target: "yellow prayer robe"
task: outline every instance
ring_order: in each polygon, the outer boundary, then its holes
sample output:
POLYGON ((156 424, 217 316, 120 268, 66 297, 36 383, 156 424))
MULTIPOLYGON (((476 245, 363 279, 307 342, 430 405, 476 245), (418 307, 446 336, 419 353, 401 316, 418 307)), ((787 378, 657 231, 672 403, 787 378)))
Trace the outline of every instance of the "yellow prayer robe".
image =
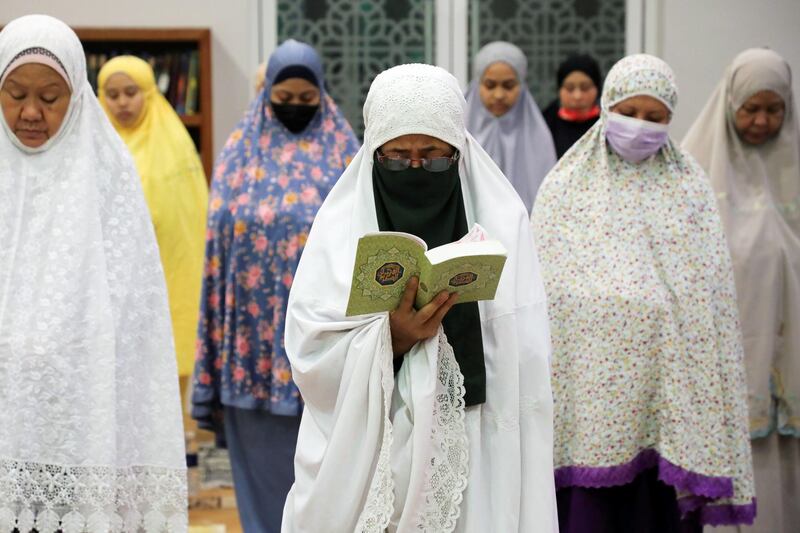
POLYGON ((206 215, 208 198, 208 187, 200 159, 192 139, 175 111, 157 88, 153 71, 148 63, 134 56, 119 56, 106 63, 98 74, 99 97, 101 105, 132 154, 140 176, 156 234, 167 285, 179 375, 188 376, 193 372, 196 334, 198 319, 204 257, 206 215), (140 116, 132 126, 125 127, 117 121, 108 108, 104 88, 109 78, 115 73, 124 73, 132 79, 143 93, 144 103, 140 116))

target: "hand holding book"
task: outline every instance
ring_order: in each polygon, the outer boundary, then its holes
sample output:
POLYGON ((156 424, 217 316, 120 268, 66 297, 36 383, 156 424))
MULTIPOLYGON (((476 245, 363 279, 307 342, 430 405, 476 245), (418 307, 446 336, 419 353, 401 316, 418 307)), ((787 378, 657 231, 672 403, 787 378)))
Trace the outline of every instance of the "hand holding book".
POLYGON ((393 353, 396 358, 406 353, 418 342, 433 337, 437 333, 443 318, 458 299, 458 293, 442 291, 432 300, 418 311, 413 308, 417 293, 419 282, 417 277, 411 277, 406 285, 405 289, 398 307, 390 313, 390 324, 393 353))

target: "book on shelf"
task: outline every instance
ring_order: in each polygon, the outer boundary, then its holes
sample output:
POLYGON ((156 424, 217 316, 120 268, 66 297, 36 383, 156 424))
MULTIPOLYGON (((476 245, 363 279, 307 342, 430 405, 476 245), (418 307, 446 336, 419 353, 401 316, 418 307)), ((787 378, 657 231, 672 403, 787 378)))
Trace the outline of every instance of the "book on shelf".
POLYGON ((97 54, 88 54, 86 59, 87 61, 87 73, 90 84, 95 90, 95 93, 97 93, 97 75, 99 71, 98 63, 99 59, 97 54))
POLYGON ((476 223, 468 234, 458 241, 428 250, 426 243, 421 239, 411 234, 399 232, 380 232, 368 233, 359 239, 346 315, 351 316, 394 310, 399 304, 409 278, 418 275, 419 282, 415 304, 416 309, 423 307, 442 291, 459 293, 459 303, 493 299, 507 258, 507 251, 499 241, 490 239, 484 229, 476 223))
POLYGON ((178 86, 178 80, 180 72, 180 58, 178 54, 171 54, 168 63, 170 82, 168 90, 165 96, 173 107, 177 110, 178 86))
POLYGON ((186 108, 185 104, 186 100, 186 93, 188 81, 189 56, 185 54, 180 56, 177 78, 175 97, 173 106, 179 115, 186 115, 186 108))
POLYGON ((159 91, 163 94, 167 94, 170 82, 169 69, 169 56, 163 56, 156 59, 154 69, 156 81, 159 91))
POLYGON ((192 51, 189 61, 188 78, 186 93, 185 114, 188 115, 193 115, 197 113, 198 109, 199 69, 199 53, 196 51, 192 51))
POLYGON ((195 50, 165 50, 161 52, 153 53, 146 51, 137 51, 124 48, 113 48, 102 52, 86 51, 87 77, 93 89, 97 94, 98 73, 105 63, 112 58, 121 55, 135 55, 148 62, 153 69, 158 90, 164 95, 179 115, 196 115, 199 110, 199 52, 195 50))

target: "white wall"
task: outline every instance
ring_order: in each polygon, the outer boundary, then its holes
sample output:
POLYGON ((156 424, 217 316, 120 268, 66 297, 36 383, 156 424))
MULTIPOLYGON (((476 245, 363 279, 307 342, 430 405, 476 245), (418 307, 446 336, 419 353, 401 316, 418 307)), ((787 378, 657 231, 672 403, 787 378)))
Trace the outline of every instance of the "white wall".
MULTIPOLYGON (((733 57, 744 48, 767 45, 774 48, 788 60, 794 71, 796 101, 800 99, 800 0, 627 0, 627 53, 646 51, 663 57, 675 70, 680 90, 680 99, 672 130, 674 139, 681 139, 705 103, 733 57)), ((210 27, 212 32, 213 99, 214 112, 214 155, 218 153, 235 124, 241 117, 252 95, 252 77, 259 60, 275 46, 275 0, 0 0, 0 25, 22 15, 37 12, 55 16, 74 26, 143 27, 210 27), (259 54, 258 24, 264 29, 259 54)))
POLYGON ((795 102, 800 102, 800 0, 643 0, 645 7, 645 29, 653 28, 645 40, 647 51, 665 59, 675 71, 679 87, 679 104, 673 122, 672 134, 674 139, 680 140, 696 118, 724 73, 727 66, 740 51, 751 47, 768 46, 785 57, 793 69, 795 102), (654 30, 659 35, 651 35, 654 30))
POLYGON ((131 1, 109 0, 0 0, 0 25, 25 14, 42 13, 54 16, 73 26, 92 27, 207 27, 211 29, 212 43, 212 76, 214 151, 215 158, 237 121, 242 117, 252 95, 252 80, 258 61, 258 21, 256 0, 139 0, 131 1))

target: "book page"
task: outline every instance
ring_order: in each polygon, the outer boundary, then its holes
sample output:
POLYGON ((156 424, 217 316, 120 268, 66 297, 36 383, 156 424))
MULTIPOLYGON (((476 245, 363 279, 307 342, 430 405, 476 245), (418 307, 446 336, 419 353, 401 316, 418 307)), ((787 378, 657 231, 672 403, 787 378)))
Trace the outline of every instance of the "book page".
POLYGON ((478 255, 507 255, 506 249, 499 241, 493 240, 486 240, 477 242, 463 242, 459 241, 440 246, 430 250, 425 254, 431 264, 435 265, 454 258, 478 255))
POLYGON ((361 238, 374 237, 379 237, 383 238, 390 237, 397 237, 411 240, 423 249, 423 251, 427 251, 428 249, 426 242, 421 238, 415 235, 409 233, 394 231, 379 231, 377 232, 372 232, 364 234, 361 238))

